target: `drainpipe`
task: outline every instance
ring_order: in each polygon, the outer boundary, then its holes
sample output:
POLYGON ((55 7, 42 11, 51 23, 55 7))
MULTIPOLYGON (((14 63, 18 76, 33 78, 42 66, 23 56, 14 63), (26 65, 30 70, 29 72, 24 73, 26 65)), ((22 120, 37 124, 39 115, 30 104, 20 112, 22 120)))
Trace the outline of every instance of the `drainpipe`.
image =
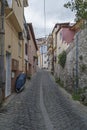
POLYGON ((5 85, 5 76, 4 63, 4 52, 5 48, 4 50, 5 46, 4 48, 5 40, 5 36, 4 23, 4 18, 5 4, 5 0, 1 0, 0 5, 0 102, 2 99, 1 100, 2 96, 2 91, 5 85))
POLYGON ((75 92, 78 93, 79 83, 79 78, 78 74, 79 76, 78 71, 79 66, 78 63, 78 58, 79 54, 78 43, 79 45, 78 40, 79 36, 81 32, 80 30, 78 33, 77 31, 76 38, 76 79, 75 92))
POLYGON ((43 67, 43 45, 41 45, 41 49, 42 61, 42 69, 43 67))
POLYGON ((54 54, 53 41, 53 34, 52 37, 52 69, 54 75, 54 54))

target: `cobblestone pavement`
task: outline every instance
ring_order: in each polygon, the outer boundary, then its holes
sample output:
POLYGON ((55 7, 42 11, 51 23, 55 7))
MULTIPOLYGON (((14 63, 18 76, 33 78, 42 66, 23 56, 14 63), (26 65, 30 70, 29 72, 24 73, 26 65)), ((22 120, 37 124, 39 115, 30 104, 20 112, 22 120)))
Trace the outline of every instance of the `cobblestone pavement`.
POLYGON ((30 82, 27 82, 25 89, 20 93, 15 95, 9 103, 3 107, 0 111, 0 130, 87 130, 87 108, 77 102, 75 102, 71 99, 70 95, 65 92, 66 91, 59 87, 58 86, 54 81, 53 77, 48 73, 50 72, 41 71, 36 74, 35 74, 30 82))

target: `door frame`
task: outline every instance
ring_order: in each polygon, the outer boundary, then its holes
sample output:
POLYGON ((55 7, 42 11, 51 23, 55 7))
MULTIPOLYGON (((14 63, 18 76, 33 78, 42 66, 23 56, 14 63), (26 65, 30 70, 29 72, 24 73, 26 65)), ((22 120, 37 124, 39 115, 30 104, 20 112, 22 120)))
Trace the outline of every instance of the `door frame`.
POLYGON ((11 54, 12 53, 6 52, 6 79, 5 92, 5 98, 11 95, 11 54))

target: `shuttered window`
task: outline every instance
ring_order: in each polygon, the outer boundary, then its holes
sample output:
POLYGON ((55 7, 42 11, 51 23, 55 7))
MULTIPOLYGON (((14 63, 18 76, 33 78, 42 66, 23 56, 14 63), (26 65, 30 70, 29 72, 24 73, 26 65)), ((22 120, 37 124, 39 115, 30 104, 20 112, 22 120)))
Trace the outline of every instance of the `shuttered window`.
POLYGON ((28 53, 27 49, 28 50, 27 42, 25 45, 25 52, 26 56, 28 53))

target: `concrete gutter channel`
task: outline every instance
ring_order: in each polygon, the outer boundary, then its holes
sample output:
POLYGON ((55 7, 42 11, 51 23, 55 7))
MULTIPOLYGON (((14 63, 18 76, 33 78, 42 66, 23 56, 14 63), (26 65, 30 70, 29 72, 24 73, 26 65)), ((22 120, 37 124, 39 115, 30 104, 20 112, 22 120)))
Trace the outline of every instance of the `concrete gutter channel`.
POLYGON ((54 129, 51 121, 48 114, 44 104, 43 97, 42 85, 42 81, 41 79, 40 88, 40 105, 41 109, 44 119, 47 130, 53 130, 54 129))

